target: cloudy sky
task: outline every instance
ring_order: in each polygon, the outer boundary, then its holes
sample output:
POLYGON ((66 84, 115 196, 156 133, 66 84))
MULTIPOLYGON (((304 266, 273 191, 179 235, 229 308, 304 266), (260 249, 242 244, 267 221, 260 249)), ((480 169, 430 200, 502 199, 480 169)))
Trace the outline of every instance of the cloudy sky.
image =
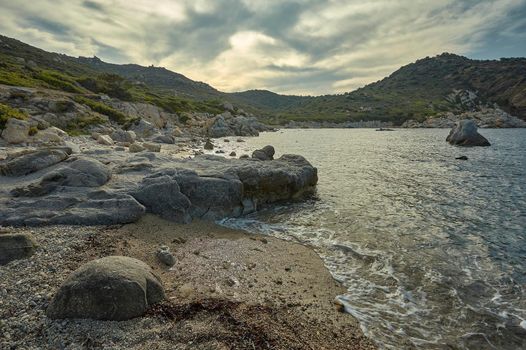
POLYGON ((322 94, 349 91, 382 78, 400 67, 417 59, 447 51, 475 58, 495 58, 526 55, 526 0, 227 0, 0 0, 0 33, 15 38, 44 49, 76 56, 96 56, 108 62, 162 66, 185 75, 192 79, 206 82, 223 91, 237 91, 259 88, 290 94, 322 94))

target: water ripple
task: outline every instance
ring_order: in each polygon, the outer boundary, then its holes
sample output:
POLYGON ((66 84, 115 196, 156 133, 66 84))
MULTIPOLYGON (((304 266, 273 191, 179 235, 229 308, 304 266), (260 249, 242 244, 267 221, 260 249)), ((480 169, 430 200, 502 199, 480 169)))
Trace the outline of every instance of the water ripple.
POLYGON ((348 293, 338 298, 345 303, 347 311, 360 320, 363 331, 385 349, 518 349, 526 347, 526 130, 482 130, 483 134, 493 143, 487 148, 464 148, 453 147, 444 142, 448 130, 402 130, 386 133, 362 130, 287 130, 281 133, 268 133, 250 140, 244 147, 256 148, 269 144, 275 145, 278 153, 306 154, 319 171, 318 200, 266 210, 247 218, 227 220, 224 224, 302 242, 310 245, 318 252, 333 275, 347 287, 348 293), (454 160, 460 155, 468 155, 469 161, 454 160))

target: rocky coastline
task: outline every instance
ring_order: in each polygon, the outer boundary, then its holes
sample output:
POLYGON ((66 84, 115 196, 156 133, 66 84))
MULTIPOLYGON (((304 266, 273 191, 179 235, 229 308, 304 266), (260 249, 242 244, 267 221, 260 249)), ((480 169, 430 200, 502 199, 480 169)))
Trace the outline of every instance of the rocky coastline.
POLYGON ((472 120, 481 128, 526 128, 526 121, 509 114, 496 106, 492 107, 480 107, 475 110, 458 113, 449 112, 427 117, 425 120, 421 121, 410 119, 406 121, 401 125, 396 125, 391 122, 385 122, 378 120, 350 122, 304 121, 292 121, 283 126, 285 128, 296 129, 294 128, 303 129, 344 128, 375 128, 379 129, 392 128, 452 128, 458 122, 468 119, 472 120))
POLYGON ((373 343, 363 335, 356 321, 335 303, 335 297, 344 290, 331 276, 318 256, 310 248, 276 239, 223 228, 212 223, 220 218, 242 216, 274 203, 300 200, 315 193, 317 170, 301 155, 286 155, 274 160, 274 149, 270 146, 240 154, 223 154, 230 139, 209 139, 213 137, 235 137, 231 142, 243 142, 243 137, 270 130, 243 112, 226 105, 223 114, 182 116, 167 113, 155 106, 111 100, 104 102, 124 114, 130 122, 123 125, 78 102, 71 94, 0 86, 0 98, 23 111, 26 117, 6 119, 0 138, 0 251, 5 258, 0 266, 0 348, 11 349, 103 348, 120 349, 169 348, 192 349, 302 349, 306 348, 374 349, 373 343), (72 135, 71 119, 80 126, 85 118, 98 122, 82 126, 82 135, 72 135), (146 305, 140 293, 149 293, 146 305))
POLYGON ((481 128, 526 128, 526 121, 523 120, 511 115, 497 107, 489 108, 485 107, 477 111, 464 112, 459 114, 455 114, 450 112, 427 118, 422 123, 414 120, 409 120, 403 123, 401 128, 451 128, 455 126, 455 123, 468 119, 472 120, 481 128))

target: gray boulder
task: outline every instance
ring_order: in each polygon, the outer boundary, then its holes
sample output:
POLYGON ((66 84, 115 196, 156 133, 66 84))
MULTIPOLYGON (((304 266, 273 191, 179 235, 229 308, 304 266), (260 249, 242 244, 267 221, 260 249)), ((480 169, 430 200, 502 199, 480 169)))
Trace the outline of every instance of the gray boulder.
POLYGON ((188 212, 191 205, 190 201, 185 195, 181 193, 179 186, 176 180, 169 176, 161 172, 150 176, 143 179, 137 190, 130 194, 145 207, 148 212, 156 214, 165 219, 182 223, 189 223, 191 218, 188 212))
POLYGON ((144 151, 145 149, 141 144, 137 143, 132 143, 129 147, 129 152, 134 153, 136 153, 144 151))
POLYGON ((213 176, 200 176, 196 173, 188 171, 178 171, 171 176, 178 182, 181 192, 187 197, 191 204, 189 212, 191 217, 209 220, 214 220, 229 216, 239 216, 241 213, 241 204, 243 196, 243 186, 239 179, 233 178, 225 178, 221 175, 213 176))
POLYGON ((121 256, 111 256, 92 261, 87 263, 74 272, 64 283, 60 288, 47 309, 47 316, 54 319, 74 318, 83 319, 112 320, 118 321, 131 319, 143 315, 148 307, 165 299, 165 293, 160 281, 153 273, 149 266, 139 260, 121 256))
POLYGON ((153 142, 169 144, 173 144, 175 143, 175 139, 173 136, 167 135, 159 135, 152 139, 153 142))
POLYGON ((30 128, 30 123, 27 121, 14 118, 10 118, 7 122, 4 129, 1 134, 2 138, 9 143, 14 144, 22 143, 28 141, 30 128))
POLYGON ((59 147, 53 148, 40 149, 35 151, 25 152, 12 158, 0 162, 0 175, 7 176, 23 176, 37 171, 58 163, 66 159, 72 153, 70 148, 64 147, 59 147))
POLYGON ((156 255, 160 262, 170 267, 174 265, 176 261, 174 256, 173 255, 170 251, 169 247, 165 246, 161 246, 159 250, 157 251, 156 255))
POLYGON ((97 135, 97 142, 100 144, 110 146, 114 144, 114 140, 108 135, 99 135, 101 134, 97 135))
POLYGON ((96 191, 85 194, 84 191, 74 191, 72 192, 63 192, 36 198, 25 198, 16 200, 0 201, 0 225, 13 226, 31 226, 61 224, 68 225, 105 225, 129 223, 134 222, 144 215, 146 209, 130 195, 108 191, 96 191))
POLYGON ((111 171, 103 164, 97 160, 86 158, 78 158, 73 160, 53 171, 47 174, 37 183, 31 184, 26 187, 13 189, 12 194, 15 196, 41 196, 50 193, 60 186, 73 187, 99 187, 108 182, 111 177, 111 171))
POLYGON ((463 121, 456 122, 446 139, 446 141, 453 145, 464 146, 489 146, 491 145, 487 139, 477 132, 478 127, 473 120, 461 120, 463 121))
POLYGON ((224 102, 222 106, 223 106, 223 108, 227 111, 234 112, 235 109, 234 108, 233 104, 229 102, 224 102))
POLYGON ((9 263, 10 261, 27 258, 34 254, 36 248, 36 244, 32 236, 28 234, 0 234, 0 266, 9 263))
POLYGON ((114 131, 111 135, 112 140, 116 141, 117 142, 124 142, 131 143, 135 142, 136 138, 136 136, 135 132, 131 131, 127 131, 120 129, 114 131))
POLYGON ((252 154, 252 158, 258 159, 264 161, 271 160, 275 159, 273 157, 275 153, 275 150, 273 146, 269 145, 266 146, 259 150, 255 150, 252 154))
POLYGON ((131 125, 130 128, 135 134, 143 138, 152 136, 158 133, 159 129, 153 124, 141 118, 136 122, 131 125))
MULTIPOLYGON (((196 156, 192 159, 175 159, 170 154, 143 152, 134 155, 102 148, 103 152, 87 152, 60 165, 26 177, 5 179, 6 186, 0 186, 0 225, 27 226, 51 224, 106 225, 135 222, 147 211, 176 222, 187 222, 195 218, 210 220, 239 216, 252 211, 264 204, 301 197, 314 191, 317 180, 317 170, 302 156, 285 155, 278 159, 265 161, 252 158, 246 159, 235 159, 209 155, 196 156), (111 178, 110 165, 116 175, 111 178), (104 165, 101 161, 109 162, 109 166, 104 165)), ((274 151, 272 147, 266 147, 262 152, 266 159, 273 157, 274 151)))

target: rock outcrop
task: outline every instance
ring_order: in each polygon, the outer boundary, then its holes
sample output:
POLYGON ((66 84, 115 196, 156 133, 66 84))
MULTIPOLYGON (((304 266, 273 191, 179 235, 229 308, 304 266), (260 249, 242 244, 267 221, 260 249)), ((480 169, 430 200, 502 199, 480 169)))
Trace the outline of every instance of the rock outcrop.
POLYGON ((25 187, 13 189, 12 194, 16 196, 34 197, 48 194, 55 190, 60 186, 71 187, 99 187, 108 182, 111 176, 111 172, 105 165, 94 159, 79 158, 71 160, 62 166, 48 173, 37 183, 31 184, 25 187))
POLYGON ((21 176, 30 174, 42 169, 44 169, 60 162, 66 159, 71 153, 71 149, 66 147, 60 147, 56 148, 46 148, 34 151, 24 152, 20 154, 16 154, 5 160, 0 162, 0 176, 21 176))
POLYGON ((136 190, 131 194, 135 199, 146 207, 148 212, 156 214, 165 219, 182 223, 190 223, 191 217, 188 213, 191 203, 189 199, 181 193, 180 188, 176 180, 169 176, 162 173, 157 173, 143 179, 136 190))
POLYGON ((260 132, 273 130, 273 129, 260 123, 255 117, 248 117, 239 115, 234 117, 230 112, 226 112, 217 116, 210 121, 207 130, 207 136, 214 138, 217 138, 229 136, 258 136, 260 132))
POLYGON ((0 266, 9 263, 10 261, 27 258, 34 254, 37 246, 32 236, 28 234, 0 234, 0 266))
MULTIPOLYGON (((317 182, 317 170, 302 156, 284 155, 278 159, 262 161, 256 158, 236 159, 210 155, 203 155, 190 159, 176 159, 169 155, 145 151, 138 153, 117 152, 103 149, 88 151, 72 156, 63 149, 52 148, 23 153, 0 163, 2 175, 18 175, 0 178, 3 184, 0 188, 0 225, 80 224, 85 225, 133 223, 148 211, 171 221, 186 223, 196 218, 210 220, 239 216, 255 210, 264 204, 293 199, 312 193, 317 182)), ((265 147, 265 159, 271 159, 274 152, 272 147, 265 147)))
POLYGON ((16 144, 20 143, 27 142, 29 136, 30 126, 29 122, 25 120, 21 120, 13 118, 10 118, 7 122, 4 129, 1 134, 2 138, 11 144, 16 144))
POLYGON ((159 280, 153 273, 149 266, 142 262, 132 258, 120 256, 111 256, 92 261, 87 263, 74 272, 62 285, 48 307, 47 312, 48 317, 55 319, 75 318, 80 319, 113 320, 117 321, 126 320, 143 315, 148 307, 165 299, 164 290, 159 280))
POLYGON ((455 114, 451 112, 440 114, 436 116, 428 118, 422 122, 411 120, 406 121, 402 126, 404 128, 452 128, 458 122, 467 119, 471 119, 481 128, 522 128, 526 127, 526 121, 522 120, 507 113, 498 108, 483 108, 480 110, 455 114))
POLYGON ((464 146, 489 146, 491 145, 487 139, 478 133, 477 126, 473 120, 464 120, 456 123, 450 132, 446 139, 446 141, 453 145, 464 146))

